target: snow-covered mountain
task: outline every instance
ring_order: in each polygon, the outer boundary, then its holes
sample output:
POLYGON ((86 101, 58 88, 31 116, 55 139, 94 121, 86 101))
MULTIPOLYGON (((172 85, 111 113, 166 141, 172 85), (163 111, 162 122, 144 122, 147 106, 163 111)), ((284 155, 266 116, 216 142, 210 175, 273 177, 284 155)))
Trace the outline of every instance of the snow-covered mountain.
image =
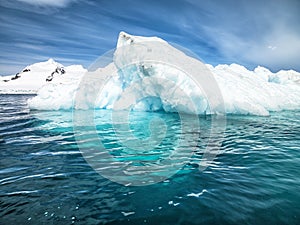
POLYGON ((0 76, 0 94, 36 94, 39 89, 45 85, 58 83, 71 81, 80 79, 81 77, 86 71, 81 65, 74 65, 65 67, 61 64, 56 62, 50 58, 48 61, 36 63, 28 66, 18 73, 14 75, 8 76, 0 76))

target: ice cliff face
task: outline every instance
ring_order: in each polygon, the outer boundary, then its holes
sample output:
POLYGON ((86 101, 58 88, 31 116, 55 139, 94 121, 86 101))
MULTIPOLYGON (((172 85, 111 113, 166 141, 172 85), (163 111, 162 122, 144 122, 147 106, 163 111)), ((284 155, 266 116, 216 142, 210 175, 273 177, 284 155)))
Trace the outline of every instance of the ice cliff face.
MULTIPOLYGON (((105 67, 88 73, 80 66, 65 67, 52 61, 47 61, 47 66, 35 64, 27 68, 29 72, 23 72, 20 78, 15 79, 20 83, 25 82, 27 89, 38 89, 41 83, 44 83, 34 98, 30 99, 28 103, 31 109, 48 110, 71 109, 77 92, 83 88, 82 102, 75 107, 84 109, 89 108, 98 108, 111 109, 120 96, 124 93, 136 102, 132 107, 133 110, 143 110, 152 111, 163 110, 167 112, 172 112, 178 110, 184 112, 191 112, 191 99, 195 102, 197 114, 209 114, 215 112, 211 110, 205 93, 197 88, 192 79, 179 69, 163 63, 151 62, 138 62, 127 65, 128 56, 134 56, 138 58, 140 53, 133 50, 128 52, 115 53, 113 62, 105 67), (101 71, 109 71, 108 68, 112 68, 118 71, 112 74, 97 73, 101 71), (92 76, 94 80, 85 79, 88 76, 92 76), (38 83, 37 79, 40 83, 32 88, 34 82, 38 83), (180 87, 180 93, 174 86, 180 87), (96 95, 96 101, 90 98, 96 95), (32 78, 25 79, 25 74, 32 78), (45 80, 52 78, 50 82, 45 80), (152 78, 156 78, 154 83, 152 78)), ((300 109, 300 73, 291 70, 274 73, 263 67, 258 67, 253 71, 249 71, 245 67, 235 64, 229 65, 219 65, 215 67, 207 65, 223 97, 226 113, 238 114, 268 115, 270 111, 289 110, 300 109)), ((118 48, 135 43, 158 42, 169 46, 167 42, 156 37, 139 37, 120 32, 117 45, 118 48)), ((175 49, 176 54, 184 56, 187 63, 196 60, 175 49)), ((2 81, 0 88, 3 92, 3 83, 11 83, 15 81, 11 80, 7 82, 2 81)))
POLYGON ((227 113, 251 114, 262 115, 268 115, 270 111, 290 110, 299 109, 300 103, 300 86, 297 81, 300 77, 300 73, 293 71, 281 71, 275 74, 271 72, 267 69, 262 67, 258 67, 253 71, 248 71, 245 67, 235 64, 229 65, 219 65, 211 69, 218 83, 223 95, 227 113), (294 76, 288 76, 291 72, 294 76))

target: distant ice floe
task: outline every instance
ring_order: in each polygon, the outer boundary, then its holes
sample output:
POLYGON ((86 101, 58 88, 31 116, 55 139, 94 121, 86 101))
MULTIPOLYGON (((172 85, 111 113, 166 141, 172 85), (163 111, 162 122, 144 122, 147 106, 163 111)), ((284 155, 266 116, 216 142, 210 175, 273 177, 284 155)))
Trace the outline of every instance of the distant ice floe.
MULTIPOLYGON (((79 104, 76 108, 94 108, 111 109, 116 101, 129 86, 134 91, 129 92, 133 99, 138 99, 138 96, 150 95, 133 105, 133 110, 154 111, 162 110, 170 113, 177 110, 184 112, 190 112, 190 99, 194 102, 198 114, 210 114, 215 112, 210 107, 205 94, 193 82, 188 76, 181 71, 171 66, 155 62, 151 63, 145 63, 137 62, 128 66, 126 56, 123 51, 123 55, 114 55, 114 61, 103 68, 98 69, 104 70, 108 67, 125 67, 112 74, 108 74, 104 77, 97 77, 97 71, 89 72, 79 65, 65 67, 51 59, 46 62, 37 63, 27 67, 18 75, 0 77, 0 93, 37 93, 37 95, 28 101, 29 108, 39 110, 53 110, 70 109, 74 107, 74 99, 79 88, 85 88, 86 92, 83 101, 97 94, 96 100, 92 104, 79 104), (186 96, 182 96, 167 82, 151 82, 153 77, 172 81, 185 92, 186 96), (84 77, 90 75, 95 77, 95 82, 84 82, 84 77), (100 92, 99 84, 103 84, 100 92), (141 79, 145 82, 135 82, 141 79)), ((260 66, 251 71, 240 65, 232 64, 215 66, 207 65, 221 92, 224 102, 226 113, 235 114, 268 115, 270 111, 291 110, 300 109, 300 73, 292 70, 273 73, 269 70, 260 66)), ((130 35, 121 31, 117 45, 118 49, 133 42, 155 41, 170 46, 166 41, 156 37, 142 37, 130 35)), ((127 52, 129 54, 138 56, 139 52, 127 52)), ((195 59, 190 57, 191 61, 195 59)))

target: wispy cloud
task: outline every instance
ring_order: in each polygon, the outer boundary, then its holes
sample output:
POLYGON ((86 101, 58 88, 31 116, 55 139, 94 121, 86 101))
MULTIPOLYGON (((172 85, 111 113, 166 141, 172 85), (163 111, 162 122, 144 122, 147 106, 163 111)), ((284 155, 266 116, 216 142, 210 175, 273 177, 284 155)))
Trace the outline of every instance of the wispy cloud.
POLYGON ((150 1, 130 0, 99 1, 93 0, 19 0, 15 1, 5 0, 0 0, 0 34, 1 63, 0 74, 10 73, 12 64, 6 68, 4 62, 13 61, 17 68, 49 58, 59 59, 68 64, 81 63, 87 66, 100 55, 115 47, 118 33, 122 30, 132 34, 150 36, 158 36, 168 41, 184 47, 193 51, 207 63, 215 65, 221 63, 238 63, 252 69, 258 65, 263 65, 274 71, 281 69, 291 69, 300 70, 300 25, 299 0, 269 0, 263 1, 255 0, 251 1, 219 0, 212 1, 180 0, 172 2, 168 0, 154 0, 150 1))
POLYGON ((68 6, 73 0, 17 0, 17 1, 26 3, 31 5, 38 6, 47 7, 47 6, 63 8, 68 6))
POLYGON ((299 70, 300 66, 299 60, 300 56, 300 28, 298 24, 300 20, 299 7, 300 9, 300 2, 295 0, 289 0, 283 1, 279 0, 269 1, 232 1, 212 1, 205 3, 196 3, 192 1, 195 9, 199 10, 204 8, 209 9, 209 15, 204 17, 200 17, 193 14, 195 21, 193 29, 202 31, 201 36, 207 38, 211 44, 215 46, 222 55, 230 61, 236 62, 252 66, 262 65, 270 68, 275 71, 283 68, 288 69, 292 68, 299 70))

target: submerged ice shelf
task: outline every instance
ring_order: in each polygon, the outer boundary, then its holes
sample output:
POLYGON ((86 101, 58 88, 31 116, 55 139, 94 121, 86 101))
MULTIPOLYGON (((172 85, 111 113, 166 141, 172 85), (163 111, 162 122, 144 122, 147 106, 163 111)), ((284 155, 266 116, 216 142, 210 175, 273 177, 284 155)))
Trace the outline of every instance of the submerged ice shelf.
MULTIPOLYGON (((125 90, 131 87, 130 96, 136 100, 141 96, 147 96, 133 106, 133 110, 153 111, 162 110, 169 112, 178 111, 191 112, 190 99, 195 103, 197 114, 206 114, 215 113, 210 108, 205 93, 201 92, 189 77, 181 71, 171 66, 159 62, 147 63, 136 62, 128 67, 126 55, 119 55, 115 53, 113 62, 105 67, 115 67, 120 68, 117 73, 109 74, 105 77, 97 77, 97 82, 81 82, 81 78, 98 73, 96 71, 88 73, 81 65, 65 67, 51 60, 25 67, 31 71, 24 72, 17 80, 2 81, 8 77, 1 77, 0 86, 1 92, 33 92, 37 91, 37 95, 28 101, 30 109, 49 110, 72 109, 77 90, 84 87, 86 91, 82 104, 78 104, 76 108, 98 108, 111 109, 115 102, 125 90), (180 95, 173 86, 166 82, 152 82, 152 77, 171 81, 184 92, 185 96, 180 95), (84 104, 84 101, 89 99, 89 95, 94 95, 98 94, 96 101, 91 104, 84 104), (103 83, 103 88, 100 93, 95 84, 103 83), (53 72, 52 81, 46 80, 53 72), (64 68, 63 73, 56 68, 64 68), (142 79, 146 82, 136 82, 142 79)), ((224 102, 226 113, 241 114, 268 115, 270 111, 291 110, 300 109, 300 73, 292 70, 273 73, 264 67, 258 67, 253 71, 249 71, 245 67, 235 64, 229 65, 219 65, 215 67, 207 65, 221 92, 224 102)), ((159 42, 172 48, 187 59, 196 60, 176 49, 160 38, 154 37, 141 37, 131 35, 121 32, 118 39, 117 48, 136 42, 144 42, 151 41, 159 42)), ((138 56, 139 52, 130 52, 138 56)))

